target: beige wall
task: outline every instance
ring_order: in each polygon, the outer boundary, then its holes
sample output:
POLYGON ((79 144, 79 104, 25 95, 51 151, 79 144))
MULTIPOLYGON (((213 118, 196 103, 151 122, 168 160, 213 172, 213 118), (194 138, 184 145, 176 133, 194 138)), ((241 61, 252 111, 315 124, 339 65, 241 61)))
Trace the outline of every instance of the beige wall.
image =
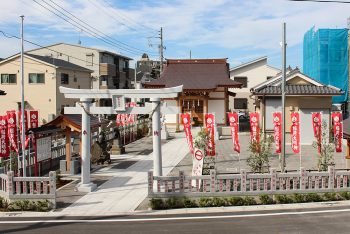
MULTIPOLYGON (((286 117, 286 132, 290 132, 291 121, 290 120, 290 113, 295 111, 299 111, 299 109, 304 108, 323 108, 331 110, 332 102, 332 96, 314 97, 292 96, 287 96, 286 99, 285 109, 286 117)), ((271 113, 262 113, 260 109, 259 112, 264 116, 267 114, 273 114, 271 113)))
MULTIPOLYGON (((98 50, 94 49, 87 48, 79 46, 64 44, 56 44, 58 45, 53 45, 46 48, 42 48, 30 51, 29 53, 45 56, 51 56, 55 58, 64 60, 80 66, 84 67, 93 71, 92 75, 94 79, 93 80, 93 88, 99 89, 99 72, 100 54, 98 50), (86 61, 86 54, 93 54, 93 64, 91 67, 86 61), (59 51, 60 53, 55 52, 51 50, 59 51)), ((108 58, 105 59, 108 61, 108 58)))
MULTIPOLYGON (((267 80, 267 76, 275 76, 279 71, 278 69, 271 67, 267 65, 267 58, 258 62, 239 68, 230 71, 230 78, 233 80, 235 76, 240 76, 247 77, 247 88, 237 89, 229 89, 229 91, 236 93, 236 98, 248 98, 248 111, 252 112, 255 111, 254 103, 254 99, 250 97, 250 89, 255 86, 267 80)), ((229 97, 229 108, 234 111, 234 97, 229 97)))
MULTIPOLYGON (((39 124, 49 121, 49 116, 60 114, 61 105, 64 104, 72 106, 74 104, 74 100, 70 100, 64 99, 63 95, 59 94, 58 87, 61 82, 61 72, 69 74, 69 84, 65 87, 76 88, 80 85, 80 88, 89 88, 89 80, 90 74, 87 72, 75 72, 71 70, 62 69, 58 69, 25 57, 24 64, 24 90, 25 100, 28 104, 25 109, 32 110, 39 110, 39 124), (45 84, 29 84, 29 73, 45 73, 45 84), (73 82, 74 74, 77 78, 77 82, 73 82)), ((5 115, 7 110, 17 110, 17 102, 21 102, 21 90, 20 86, 21 78, 19 71, 20 71, 20 59, 17 58, 0 65, 0 74, 17 74, 17 84, 0 84, 0 89, 5 91, 8 94, 2 98, 0 108, 0 114, 5 115)))

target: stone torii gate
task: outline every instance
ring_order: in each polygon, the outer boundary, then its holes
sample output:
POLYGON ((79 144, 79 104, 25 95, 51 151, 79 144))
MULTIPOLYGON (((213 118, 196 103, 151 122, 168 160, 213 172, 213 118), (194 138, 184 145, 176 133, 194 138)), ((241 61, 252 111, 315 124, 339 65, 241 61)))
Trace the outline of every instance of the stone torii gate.
POLYGON ((161 125, 160 118, 161 117, 160 113, 167 114, 178 114, 180 110, 176 107, 168 107, 165 105, 161 105, 161 98, 175 98, 183 91, 183 86, 159 89, 107 89, 103 90, 89 89, 73 89, 60 86, 59 89, 62 94, 64 94, 65 98, 79 99, 81 101, 74 107, 64 107, 64 114, 82 114, 82 127, 81 132, 82 148, 81 152, 82 164, 81 182, 77 187, 79 191, 90 192, 96 189, 96 184, 91 183, 90 178, 90 149, 91 145, 90 140, 90 114, 116 114, 120 113, 125 114, 152 114, 153 146, 153 156, 154 176, 162 176, 161 132, 160 134, 161 125), (125 107, 125 98, 150 98, 151 103, 146 103, 145 107, 125 107), (103 98, 108 98, 112 99, 113 107, 99 107, 95 106, 95 103, 92 103, 93 99, 100 99, 103 98))

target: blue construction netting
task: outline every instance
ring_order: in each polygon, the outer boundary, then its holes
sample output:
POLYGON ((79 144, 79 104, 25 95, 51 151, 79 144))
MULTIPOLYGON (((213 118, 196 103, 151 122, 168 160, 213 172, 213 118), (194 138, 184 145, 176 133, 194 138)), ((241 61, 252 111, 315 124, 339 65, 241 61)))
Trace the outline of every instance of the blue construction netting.
POLYGON ((345 92, 342 96, 333 97, 333 103, 342 103, 347 102, 348 96, 348 29, 320 29, 316 31, 313 26, 310 30, 305 33, 303 45, 303 72, 310 77, 315 79, 327 85, 331 85, 341 89, 345 92))

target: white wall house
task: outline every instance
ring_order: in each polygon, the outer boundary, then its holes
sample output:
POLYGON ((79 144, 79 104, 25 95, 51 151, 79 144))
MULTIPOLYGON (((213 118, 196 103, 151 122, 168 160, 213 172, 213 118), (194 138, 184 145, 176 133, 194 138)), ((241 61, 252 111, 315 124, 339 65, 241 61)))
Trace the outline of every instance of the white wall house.
POLYGON ((230 69, 230 79, 239 82, 243 84, 241 89, 229 89, 229 91, 236 93, 236 97, 229 97, 229 107, 231 111, 244 111, 255 112, 254 100, 251 96, 250 89, 255 86, 271 78, 276 76, 280 71, 280 70, 271 66, 267 64, 267 57, 262 57, 251 61, 237 66, 230 69))

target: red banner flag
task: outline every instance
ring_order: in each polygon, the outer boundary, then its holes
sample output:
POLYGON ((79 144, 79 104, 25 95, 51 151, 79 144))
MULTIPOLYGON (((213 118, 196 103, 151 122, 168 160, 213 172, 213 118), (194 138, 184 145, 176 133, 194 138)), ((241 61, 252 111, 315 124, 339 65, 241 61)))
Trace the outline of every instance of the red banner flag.
POLYGON ((13 109, 13 111, 7 111, 7 112, 8 136, 11 146, 11 148, 17 152, 18 154, 18 145, 17 134, 16 117, 16 113, 13 109))
POLYGON ((7 116, 0 116, 0 157, 8 157, 9 155, 9 150, 8 131, 7 126, 8 128, 7 121, 7 116))
POLYGON ((331 115, 333 127, 333 131, 334 141, 336 152, 342 152, 342 144, 343 132, 343 128, 342 113, 340 112, 332 112, 331 115))
MULTIPOLYGON (((27 110, 25 110, 24 113, 24 122, 25 132, 27 132, 28 128, 28 121, 27 114, 27 110)), ((22 118, 21 111, 19 111, 18 114, 19 123, 20 127, 20 135, 22 131, 22 118)), ((25 142, 24 144, 26 149, 28 147, 29 143, 29 139, 27 135, 25 137, 25 142)))
POLYGON ((191 131, 191 127, 190 114, 186 113, 185 114, 181 114, 181 119, 183 124, 186 137, 189 148, 191 153, 193 154, 193 139, 191 131))
POLYGON ((121 114, 116 114, 116 125, 117 127, 121 126, 121 114))
POLYGON ((256 142, 258 150, 259 152, 260 146, 260 135, 259 118, 259 113, 257 112, 252 112, 254 113, 250 113, 250 137, 252 142, 256 142))
POLYGON ((215 118, 214 114, 210 114, 206 113, 205 116, 205 127, 209 133, 210 139, 208 143, 208 147, 206 151, 206 155, 209 156, 214 156, 216 155, 215 148, 215 118))
POLYGON ((30 120, 30 128, 37 128, 38 126, 38 121, 39 117, 38 115, 38 111, 31 111, 29 112, 30 120))
POLYGON ((300 117, 298 112, 291 112, 291 143, 292 149, 294 153, 300 153, 300 117))
POLYGON ((314 136, 318 145, 318 153, 322 152, 321 151, 322 132, 322 127, 321 129, 322 122, 321 113, 319 112, 315 112, 317 113, 312 113, 312 120, 313 126, 314 136))
POLYGON ((238 131, 239 121, 238 114, 235 112, 231 112, 233 113, 228 113, 228 117, 230 125, 231 131, 232 140, 233 144, 233 150, 237 152, 238 153, 240 153, 240 146, 238 136, 238 131))
POLYGON ((274 112, 273 115, 274 133, 274 139, 276 147, 276 153, 281 153, 281 142, 282 128, 281 123, 282 117, 281 112, 274 112))

